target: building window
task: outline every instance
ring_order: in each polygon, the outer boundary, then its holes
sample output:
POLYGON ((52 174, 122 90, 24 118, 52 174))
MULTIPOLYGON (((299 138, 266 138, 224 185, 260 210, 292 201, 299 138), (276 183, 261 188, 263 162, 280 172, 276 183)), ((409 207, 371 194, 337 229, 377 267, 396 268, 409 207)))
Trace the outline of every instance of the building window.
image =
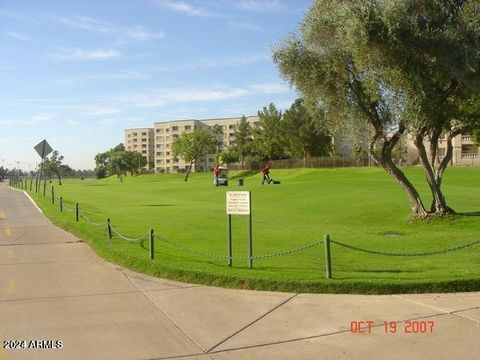
POLYGON ((172 126, 172 131, 178 131, 178 126, 172 126))
POLYGON ((142 142, 147 142, 147 139, 146 138, 142 138, 142 142))
POLYGON ((176 134, 173 134, 172 136, 174 139, 178 137, 180 135, 176 134))
POLYGON ((147 153, 146 150, 142 150, 142 154, 146 154, 147 153))
POLYGON ((164 147, 164 145, 162 144, 158 144, 155 146, 159 149, 163 149, 164 147))
POLYGON ((155 163, 159 164, 163 164, 165 162, 161 159, 159 159, 155 161, 157 162, 155 163))
POLYGON ((136 137, 138 135, 135 131, 135 134, 134 132, 132 136, 136 137))
POLYGON ((192 125, 186 125, 185 127, 185 131, 190 131, 192 127, 190 126, 192 125))
POLYGON ((142 136, 146 136, 148 134, 146 132, 142 132, 141 134, 142 136))
POLYGON ((165 132, 168 133, 169 131, 168 127, 167 129, 166 127, 165 132))
POLYGON ((131 137, 131 134, 128 134, 127 136, 128 138, 131 137))
POLYGON ((156 155, 159 156, 163 156, 163 152, 156 152, 156 155))
POLYGON ((142 144, 142 148, 147 148, 147 145, 146 144, 142 144))
POLYGON ((170 156, 170 152, 167 151, 166 154, 166 156, 170 156))
POLYGON ((170 163, 170 159, 168 159, 167 158, 166 163, 170 163))
POLYGON ((157 136, 156 139, 156 141, 163 141, 164 137, 162 136, 157 136))
POLYGON ((135 144, 138 140, 139 139, 133 139, 133 141, 135 144))
POLYGON ((235 125, 229 125, 229 129, 231 130, 235 130, 235 125))
POLYGON ((163 133, 163 129, 161 128, 157 128, 156 131, 158 133, 163 133))

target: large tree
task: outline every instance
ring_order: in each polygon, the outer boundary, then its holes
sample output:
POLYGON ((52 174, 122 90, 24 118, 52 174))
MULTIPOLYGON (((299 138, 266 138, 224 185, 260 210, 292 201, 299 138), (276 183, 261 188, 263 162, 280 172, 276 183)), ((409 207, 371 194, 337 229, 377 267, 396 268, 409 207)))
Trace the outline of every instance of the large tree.
POLYGON ((145 157, 137 151, 126 151, 124 146, 121 142, 120 144, 103 153, 98 153, 95 157, 96 166, 95 171, 97 178, 101 178, 115 174, 122 181, 122 175, 124 175, 128 172, 135 174, 139 173, 140 169, 147 164, 145 157))
POLYGON ((63 164, 64 156, 59 154, 58 150, 54 150, 50 156, 45 158, 43 162, 43 169, 44 173, 48 176, 51 182, 52 175, 56 175, 58 179, 60 185, 62 185, 61 178, 62 175, 66 175, 70 169, 68 166, 63 164))
POLYGON ((475 1, 447 0, 378 0, 338 1, 316 0, 303 21, 300 36, 289 36, 274 50, 274 59, 283 75, 309 100, 322 102, 326 108, 326 118, 330 128, 337 130, 349 127, 368 129, 371 155, 404 189, 410 201, 413 214, 423 218, 433 213, 440 216, 453 211, 447 205, 441 189, 442 177, 452 155, 452 138, 456 135, 478 128, 479 114, 472 105, 480 87, 480 19, 475 1), (392 160, 392 150, 406 133, 410 133, 418 150, 432 194, 432 207, 427 210, 415 187, 392 160), (446 155, 440 163, 436 162, 439 136, 446 132, 448 147, 446 155), (429 149, 424 146, 428 139, 429 149))
POLYGON ((230 148, 231 152, 237 156, 237 160, 239 160, 242 167, 244 166, 245 157, 251 153, 252 149, 252 128, 248 122, 245 116, 242 116, 235 130, 233 138, 233 143, 230 148))
POLYGON ((289 109, 285 111, 283 118, 283 125, 288 146, 289 156, 298 158, 300 157, 305 159, 309 157, 322 156, 326 156, 330 154, 332 149, 331 141, 331 137, 327 135, 323 125, 324 113, 324 109, 313 105, 309 112, 305 105, 304 100, 300 98, 295 101, 289 109))
POLYGON ((174 156, 180 156, 184 161, 189 163, 189 165, 185 176, 184 181, 187 182, 194 162, 207 155, 215 153, 217 144, 217 138, 218 134, 214 132, 206 130, 195 130, 192 132, 186 132, 174 139, 172 146, 172 151, 174 156))
POLYGON ((276 108, 275 104, 271 103, 267 106, 264 106, 262 110, 258 111, 259 123, 258 128, 253 129, 253 138, 254 152, 256 153, 265 159, 273 160, 285 158, 285 147, 286 141, 281 123, 282 117, 282 112, 276 108))

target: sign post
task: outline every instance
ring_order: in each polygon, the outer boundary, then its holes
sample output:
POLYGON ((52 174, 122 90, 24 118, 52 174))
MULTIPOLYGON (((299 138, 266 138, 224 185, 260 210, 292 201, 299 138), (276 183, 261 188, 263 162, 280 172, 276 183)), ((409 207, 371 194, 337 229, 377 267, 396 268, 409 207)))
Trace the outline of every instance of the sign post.
POLYGON ((226 193, 226 211, 228 216, 227 220, 228 244, 228 265, 232 267, 232 238, 231 215, 249 215, 248 225, 247 264, 249 268, 253 268, 253 249, 252 222, 251 199, 251 191, 230 191, 226 193))
POLYGON ((37 177, 36 184, 36 192, 40 191, 39 190, 42 174, 44 159, 46 156, 50 154, 53 150, 46 140, 44 139, 34 147, 34 148, 41 158, 40 172, 39 173, 37 177))

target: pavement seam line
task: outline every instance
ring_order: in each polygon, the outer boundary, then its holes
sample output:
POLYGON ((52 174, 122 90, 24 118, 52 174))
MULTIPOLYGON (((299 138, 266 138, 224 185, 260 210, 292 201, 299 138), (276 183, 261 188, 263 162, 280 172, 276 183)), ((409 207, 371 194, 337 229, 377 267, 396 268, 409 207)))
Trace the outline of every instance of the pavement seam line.
POLYGON ((454 316, 460 317, 460 318, 475 322, 475 323, 480 324, 480 321, 460 314, 457 313, 459 313, 467 311, 480 309, 480 306, 476 307, 475 307, 468 309, 460 310, 449 313, 454 316))
POLYGON ((294 298, 299 295, 298 293, 291 296, 262 315, 235 332, 226 338, 209 349, 208 349, 207 353, 209 354, 209 353, 213 352, 213 350, 226 342, 242 332, 248 328, 264 318, 278 309, 290 301, 294 298))
MULTIPOLYGON (((229 352, 264 347, 278 345, 287 343, 296 342, 313 339, 325 337, 329 336, 333 336, 346 333, 350 333, 351 332, 350 329, 336 331, 329 333, 309 336, 284 340, 275 341, 270 343, 266 343, 253 345, 249 345, 235 348, 226 349, 214 351, 211 352, 212 355, 217 354, 229 352)), ((411 319, 399 320, 394 320, 398 323, 403 323, 407 321, 413 321, 421 319, 451 315, 452 314, 446 313, 440 313, 442 314, 437 314, 426 316, 419 317, 411 319)), ((376 328, 383 327, 385 324, 379 324, 377 325, 371 327, 376 328)))
POLYGON ((471 310, 469 309, 462 309, 451 311, 449 311, 445 309, 434 307, 436 306, 429 305, 419 301, 415 301, 415 300, 402 297, 397 295, 398 297, 399 298, 409 302, 414 303, 418 305, 421 305, 428 308, 438 311, 440 311, 447 314, 451 314, 455 312, 467 310, 471 310))
POLYGON ((85 294, 69 295, 57 296, 35 297, 28 298, 6 299, 0 300, 0 303, 6 303, 20 301, 32 301, 41 300, 62 299, 82 297, 99 296, 118 295, 135 294, 139 292, 137 290, 133 290, 131 291, 112 292, 108 293, 95 293, 85 294))
POLYGON ((147 299, 150 304, 162 314, 173 324, 175 328, 187 338, 196 346, 204 353, 201 355, 207 355, 206 351, 187 333, 167 314, 158 306, 155 303, 147 294, 134 283, 126 273, 121 270, 120 271, 137 290, 147 299))

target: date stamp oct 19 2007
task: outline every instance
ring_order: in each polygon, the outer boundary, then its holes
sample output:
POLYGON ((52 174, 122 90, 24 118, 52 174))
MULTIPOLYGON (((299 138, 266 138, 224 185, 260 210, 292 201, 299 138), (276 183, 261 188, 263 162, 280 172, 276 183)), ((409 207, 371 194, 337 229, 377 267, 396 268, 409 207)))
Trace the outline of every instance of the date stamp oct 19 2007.
POLYGON ((350 322, 350 332, 356 334, 360 334, 371 333, 373 328, 379 328, 380 333, 383 328, 383 333, 388 334, 395 334, 399 333, 406 334, 430 334, 434 333, 435 329, 435 321, 412 320, 400 322, 394 321, 383 321, 383 327, 381 323, 376 325, 373 320, 356 320, 350 322))

